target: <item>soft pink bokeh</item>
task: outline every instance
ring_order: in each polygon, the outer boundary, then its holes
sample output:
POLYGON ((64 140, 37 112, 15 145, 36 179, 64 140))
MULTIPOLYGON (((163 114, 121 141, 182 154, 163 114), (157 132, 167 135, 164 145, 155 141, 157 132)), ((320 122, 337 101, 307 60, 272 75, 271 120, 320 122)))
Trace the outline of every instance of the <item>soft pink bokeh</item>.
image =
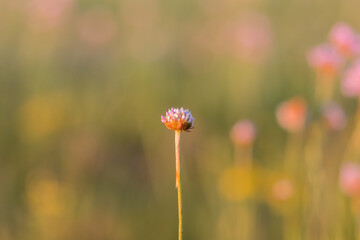
POLYGON ((272 187, 272 194, 275 199, 281 201, 285 201, 291 198, 294 194, 294 186, 292 182, 288 179, 281 179, 277 181, 276 181, 272 187))
POLYGON ((345 96, 350 97, 355 97, 360 96, 360 60, 358 60, 346 70, 342 83, 342 91, 345 96))
POLYGON ((343 110, 337 103, 333 102, 332 102, 328 104, 323 108, 323 116, 326 124, 330 129, 337 130, 341 130, 345 127, 347 120, 347 118, 343 110))
POLYGON ((360 166, 357 164, 349 162, 346 163, 345 162, 341 168, 339 182, 340 180, 340 186, 343 193, 349 196, 355 196, 359 194, 360 192, 360 166))
POLYGON ((74 1, 75 0, 29 0, 28 5, 29 23, 31 23, 31 26, 45 28, 49 28, 56 27, 62 24, 65 20, 66 16, 70 10, 74 1))
POLYGON ((113 39, 117 32, 117 26, 116 21, 110 12, 107 10, 99 8, 94 9, 90 10, 82 15, 78 21, 77 27, 78 33, 80 40, 89 45, 102 45, 108 43, 113 39))
POLYGON ((308 53, 307 58, 309 64, 320 76, 327 77, 332 77, 336 75, 339 71, 341 68, 343 64, 343 59, 337 52, 333 47, 327 44, 323 44, 314 48, 308 53))
POLYGON ((331 30, 329 36, 330 42, 332 43, 339 53, 346 57, 350 57, 358 55, 360 52, 360 41, 359 37, 352 28, 348 25, 340 22, 340 23, 335 24, 331 30))
POLYGON ((253 142, 256 136, 256 129, 253 123, 249 120, 243 120, 235 124, 230 133, 230 136, 235 145, 240 146, 244 146, 251 145, 253 142))
POLYGON ((290 132, 294 133, 299 132, 304 129, 306 118, 306 114, 307 108, 306 103, 304 99, 299 97, 295 97, 288 101, 281 103, 277 109, 276 116, 278 122, 281 127, 290 132))
POLYGON ((230 36, 232 44, 232 49, 237 57, 244 61, 255 63, 263 62, 269 56, 273 43, 273 36, 272 29, 270 21, 264 14, 260 13, 245 13, 233 22, 230 25, 230 36))

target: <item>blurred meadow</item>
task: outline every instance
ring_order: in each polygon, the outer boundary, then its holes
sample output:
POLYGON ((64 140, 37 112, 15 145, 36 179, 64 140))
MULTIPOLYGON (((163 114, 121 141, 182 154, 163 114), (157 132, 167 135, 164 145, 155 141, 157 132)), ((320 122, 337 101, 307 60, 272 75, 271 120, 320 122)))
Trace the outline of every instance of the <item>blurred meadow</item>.
POLYGON ((177 238, 177 198, 175 184, 174 135, 159 119, 171 107, 188 107, 195 119, 193 132, 181 134, 184 240, 304 240, 360 240, 360 106, 360 57, 360 2, 355 0, 46 0, 0 0, 0 240, 168 240, 177 238))

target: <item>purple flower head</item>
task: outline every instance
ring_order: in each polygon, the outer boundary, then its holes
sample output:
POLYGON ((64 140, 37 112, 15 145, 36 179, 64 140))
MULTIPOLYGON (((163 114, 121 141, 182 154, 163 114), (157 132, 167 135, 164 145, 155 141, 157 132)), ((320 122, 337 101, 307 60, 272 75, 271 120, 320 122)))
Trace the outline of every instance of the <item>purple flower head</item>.
POLYGON ((168 128, 172 130, 180 130, 189 131, 194 128, 193 123, 195 119, 192 117, 191 113, 188 109, 178 108, 172 108, 167 111, 165 116, 161 116, 161 120, 165 125, 168 128))
POLYGON ((336 23, 331 30, 329 36, 331 44, 332 43, 339 53, 346 57, 351 57, 359 54, 360 50, 360 43, 359 38, 354 31, 350 26, 344 23, 336 23))
POLYGON ((336 51, 333 47, 327 44, 323 44, 314 48, 309 52, 307 57, 309 65, 313 68, 322 76, 329 77, 333 77, 339 70, 342 66, 343 64, 343 60, 342 58, 336 51))
POLYGON ((360 60, 357 60, 345 73, 345 74, 344 78, 342 82, 342 91, 345 96, 350 97, 355 97, 360 96, 360 60))

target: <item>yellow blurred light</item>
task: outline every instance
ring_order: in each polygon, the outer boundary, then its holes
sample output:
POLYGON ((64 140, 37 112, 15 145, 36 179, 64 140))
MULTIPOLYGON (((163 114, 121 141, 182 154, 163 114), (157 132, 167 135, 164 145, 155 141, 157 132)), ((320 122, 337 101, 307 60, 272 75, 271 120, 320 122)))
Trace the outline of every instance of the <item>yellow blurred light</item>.
POLYGON ((30 176, 27 182, 27 196, 29 208, 36 217, 44 218, 57 216, 60 215, 63 209, 63 205, 61 199, 61 190, 58 181, 53 178, 50 173, 46 172, 37 172, 30 176))
POLYGON ((19 110, 20 134, 22 134, 24 139, 32 141, 41 139, 47 136, 52 133, 56 130, 62 125, 64 117, 64 101, 59 96, 55 95, 50 95, 46 96, 36 96, 30 99, 23 104, 19 110))
POLYGON ((225 170, 220 177, 218 183, 218 188, 220 195, 229 201, 239 201, 244 200, 252 195, 254 191, 254 187, 252 170, 249 168, 232 167, 225 170))
POLYGON ((29 224, 39 235, 39 239, 66 239, 66 234, 71 230, 71 212, 68 204, 69 196, 66 187, 59 182, 51 172, 43 169, 38 169, 32 172, 31 172, 27 179, 26 186, 26 195, 27 205, 29 209, 29 224))

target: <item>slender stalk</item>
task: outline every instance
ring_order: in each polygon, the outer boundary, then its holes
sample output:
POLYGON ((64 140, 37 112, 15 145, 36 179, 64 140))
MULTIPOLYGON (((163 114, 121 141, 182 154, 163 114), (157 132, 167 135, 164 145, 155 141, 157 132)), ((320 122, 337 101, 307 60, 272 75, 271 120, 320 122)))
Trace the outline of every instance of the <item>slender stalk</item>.
MULTIPOLYGON (((236 225, 234 234, 233 239, 252 239, 254 226, 254 206, 253 202, 249 199, 245 200, 247 201, 242 201, 237 203, 235 207, 234 212, 236 215, 236 225)), ((252 173, 253 169, 252 168, 253 163, 252 150, 253 148, 251 143, 249 146, 235 146, 234 163, 234 168, 241 168, 246 170, 252 173)), ((234 184, 234 188, 237 188, 236 184, 234 184)), ((236 191, 236 189, 233 190, 236 191)))
POLYGON ((360 154, 359 148, 360 144, 360 96, 358 99, 358 103, 357 110, 355 118, 355 127, 352 133, 351 134, 348 144, 345 151, 343 159, 351 159, 353 160, 358 158, 360 154))
POLYGON ((335 84, 335 78, 332 76, 324 76, 318 75, 316 80, 315 91, 315 98, 317 99, 318 103, 319 104, 323 104, 323 103, 332 99, 334 94, 335 84))
POLYGON ((182 235, 183 231, 182 224, 182 206, 181 189, 180 170, 180 135, 181 131, 180 130, 176 130, 175 133, 175 143, 176 163, 176 186, 178 193, 178 206, 179 226, 179 240, 182 240, 182 235))

